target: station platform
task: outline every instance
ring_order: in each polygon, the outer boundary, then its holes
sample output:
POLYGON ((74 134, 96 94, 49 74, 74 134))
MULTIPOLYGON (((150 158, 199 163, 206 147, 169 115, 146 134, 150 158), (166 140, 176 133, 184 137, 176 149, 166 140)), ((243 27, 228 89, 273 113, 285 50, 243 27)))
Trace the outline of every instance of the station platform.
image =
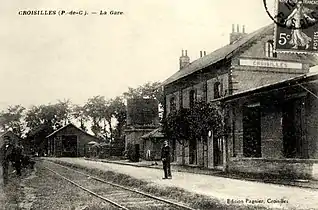
POLYGON ((268 208, 289 209, 318 209, 318 189, 309 189, 291 186, 287 186, 265 183, 227 178, 218 176, 192 173, 175 170, 173 165, 172 175, 173 179, 162 179, 163 175, 163 171, 157 169, 161 168, 161 165, 151 165, 155 168, 140 165, 140 163, 136 166, 137 163, 129 164, 125 164, 114 161, 106 162, 88 160, 83 158, 45 158, 48 159, 52 159, 80 165, 89 168, 115 172, 125 174, 137 179, 162 186, 176 187, 187 191, 211 197, 216 199, 225 204, 236 202, 240 202, 246 205, 261 205, 268 208), (262 205, 256 202, 262 200, 262 205))

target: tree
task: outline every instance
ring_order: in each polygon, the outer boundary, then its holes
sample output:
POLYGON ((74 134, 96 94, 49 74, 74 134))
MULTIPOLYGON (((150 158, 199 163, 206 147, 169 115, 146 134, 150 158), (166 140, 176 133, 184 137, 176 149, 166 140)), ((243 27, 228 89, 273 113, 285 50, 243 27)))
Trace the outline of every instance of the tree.
POLYGON ((113 137, 116 138, 121 138, 123 133, 123 129, 125 125, 126 121, 126 106, 122 97, 116 97, 116 98, 111 100, 110 103, 109 108, 113 118, 117 119, 117 123, 113 133, 113 137))
POLYGON ((146 98, 155 99, 158 101, 159 105, 159 116, 161 121, 163 116, 164 95, 163 89, 161 83, 159 82, 152 82, 154 83, 148 82, 136 88, 133 88, 129 87, 127 92, 124 92, 123 94, 124 98, 129 99, 133 99, 146 98))
POLYGON ((40 117, 40 114, 42 106, 32 106, 31 108, 27 110, 25 118, 26 123, 27 127, 31 130, 33 130, 42 124, 43 122, 40 117))
POLYGON ((190 110, 185 108, 184 108, 177 110, 170 113, 169 114, 163 121, 163 130, 165 134, 166 138, 172 140, 173 144, 175 144, 177 140, 182 146, 182 163, 184 166, 185 162, 185 143, 189 140, 190 132, 190 126, 188 118, 190 114, 190 110))
POLYGON ((6 111, 2 111, 0 114, 0 122, 1 128, 3 131, 7 131, 10 130, 14 133, 20 137, 22 136, 25 130, 25 126, 23 118, 24 118, 24 114, 25 108, 20 105, 17 105, 13 106, 9 106, 6 111))
POLYGON ((163 105, 164 101, 164 96, 162 86, 160 82, 152 82, 154 83, 148 82, 143 85, 136 88, 133 88, 129 87, 127 92, 123 93, 123 96, 128 99, 141 98, 146 98, 157 99, 159 103, 159 104, 163 105))
POLYGON ((70 121, 70 119, 72 111, 72 105, 70 101, 71 100, 64 100, 62 101, 58 100, 58 103, 54 104, 53 107, 55 109, 57 121, 60 125, 64 126, 68 124, 70 121))
POLYGON ((104 100, 106 99, 102 96, 97 96, 90 98, 84 106, 85 112, 87 116, 91 119, 92 123, 91 129, 95 136, 97 136, 102 135, 105 140, 108 138, 109 130, 108 132, 107 126, 108 124, 110 132, 110 136, 112 136, 112 127, 111 118, 112 116, 110 108, 110 101, 104 100))
POLYGON ((75 119, 79 121, 80 125, 80 128, 85 131, 87 131, 86 125, 84 124, 88 121, 88 117, 85 111, 85 110, 84 106, 76 105, 74 105, 72 109, 72 115, 75 119))
POLYGON ((33 145, 35 149, 42 153, 46 152, 47 146, 47 142, 45 137, 55 130, 56 130, 64 126, 69 122, 71 114, 71 105, 69 100, 64 101, 59 101, 55 104, 42 105, 38 106, 32 106, 26 113, 25 119, 27 127, 30 129, 27 135, 30 142, 29 143, 33 145))
POLYGON ((185 141, 183 140, 188 140, 190 135, 189 128, 190 128, 190 124, 188 118, 190 114, 190 110, 185 108, 183 108, 178 110, 170 112, 167 117, 163 120, 163 130, 167 138, 174 140, 172 141, 177 141, 181 144, 183 145, 185 141))
POLYGON ((70 118, 71 110, 71 106, 69 101, 59 101, 58 103, 54 104, 35 106, 32 107, 27 111, 25 121, 26 119, 27 126, 31 129, 35 128, 43 124, 50 126, 55 130, 66 125, 69 122, 70 118))
POLYGON ((224 127, 222 108, 218 105, 214 103, 196 102, 193 108, 189 109, 182 108, 182 109, 169 113, 167 117, 163 121, 163 130, 167 138, 172 140, 173 142, 178 141, 182 146, 183 159, 182 161, 185 165, 185 143, 188 141, 192 141, 207 139, 208 131, 212 130, 215 136, 219 136, 223 135, 223 131, 224 127))
POLYGON ((216 103, 207 103, 203 101, 200 101, 195 103, 189 114, 188 119, 190 134, 190 140, 203 139, 201 138, 206 139, 209 130, 213 131, 213 132, 215 136, 219 136, 223 135, 223 126, 224 128, 223 115, 222 110, 220 106, 215 104, 216 103))

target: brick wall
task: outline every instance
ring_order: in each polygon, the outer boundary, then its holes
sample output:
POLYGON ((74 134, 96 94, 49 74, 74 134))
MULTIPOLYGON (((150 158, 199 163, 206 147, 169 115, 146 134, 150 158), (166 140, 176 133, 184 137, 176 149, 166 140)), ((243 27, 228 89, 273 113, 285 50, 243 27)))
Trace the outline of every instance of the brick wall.
POLYGON ((231 158, 228 164, 229 168, 228 168, 230 172, 238 172, 260 174, 266 174, 280 176, 289 176, 297 178, 309 178, 318 179, 317 174, 317 164, 315 161, 297 160, 293 160, 271 159, 273 160, 265 159, 253 159, 247 158, 241 159, 231 158))
POLYGON ((307 128, 306 131, 308 143, 308 150, 309 158, 318 159, 318 111, 318 99, 314 97, 311 95, 309 95, 308 98, 306 105, 307 110, 306 117, 306 124, 307 128))
MULTIPOLYGON (((270 106, 266 106, 262 105, 261 112, 261 153, 263 158, 284 158, 282 153, 283 149, 283 138, 281 121, 282 117, 282 112, 277 105, 270 106)), ((243 143, 244 145, 243 138, 244 134, 243 125, 243 105, 246 101, 243 99, 234 104, 233 112, 235 112, 235 117, 233 117, 234 123, 234 127, 231 129, 234 129, 234 141, 233 137, 228 140, 232 141, 229 144, 229 154, 234 154, 238 157, 244 157, 243 150, 243 143)))
POLYGON ((233 93, 234 93, 243 91, 270 84, 278 82, 300 75, 295 73, 273 72, 268 71, 270 70, 265 71, 261 71, 249 70, 245 68, 238 68, 234 70, 233 71, 232 75, 233 93))
POLYGON ((196 97, 197 101, 201 101, 204 100, 206 92, 205 93, 205 89, 204 82, 200 82, 202 83, 199 83, 193 86, 193 88, 196 92, 196 97))
POLYGON ((197 165, 202 166, 204 165, 204 155, 203 157, 204 153, 203 146, 203 142, 199 140, 197 140, 197 165))
POLYGON ((207 100, 208 102, 214 99, 214 84, 218 81, 220 82, 222 86, 221 91, 222 89, 221 95, 223 96, 227 96, 229 93, 229 78, 228 74, 223 74, 214 78, 207 80, 207 100))
POLYGON ((267 108, 267 110, 262 109, 261 126, 261 141, 262 153, 262 157, 267 158, 283 158, 283 153, 282 155, 283 147, 283 137, 281 121, 282 117, 282 112, 279 108, 278 106, 267 108))
MULTIPOLYGON (((265 53, 265 43, 270 40, 273 40, 274 38, 274 31, 270 31, 269 34, 268 34, 264 36, 253 44, 248 50, 243 51, 240 55, 242 57, 247 57, 256 58, 254 57, 261 58, 268 58, 265 53)), ((303 62, 307 60, 307 59, 306 55, 295 54, 289 53, 277 53, 277 57, 272 59, 291 61, 297 62, 303 62)), ((309 67, 310 66, 306 67, 309 68, 309 67)))
POLYGON ((192 87, 189 87, 182 90, 182 92, 183 108, 190 108, 190 102, 189 98, 190 96, 190 92, 192 89, 192 87))
POLYGON ((177 91, 173 93, 172 94, 166 95, 166 109, 167 115, 169 114, 171 110, 170 105, 170 100, 173 96, 175 99, 176 107, 177 111, 180 107, 180 93, 181 92, 177 91))
POLYGON ((277 57, 267 57, 265 51, 265 43, 269 40, 273 40, 273 34, 268 34, 261 39, 249 46, 248 50, 244 49, 234 58, 232 60, 232 78, 233 92, 234 93, 265 85, 277 82, 300 75, 309 71, 309 64, 306 64, 306 57, 305 55, 277 53, 277 57), (245 58, 278 60, 296 62, 304 63, 302 69, 295 69, 273 68, 259 67, 239 66, 239 58, 245 58))
MULTIPOLYGON (((242 107, 241 103, 237 102, 239 103, 234 104, 238 106, 234 106, 233 109, 234 113, 235 111, 235 118, 233 118, 234 122, 234 142, 231 143, 232 147, 231 149, 236 150, 231 153, 234 154, 238 157, 242 157, 243 155, 243 110, 242 112, 243 107, 242 107)), ((233 139, 231 140, 233 141, 233 139)))

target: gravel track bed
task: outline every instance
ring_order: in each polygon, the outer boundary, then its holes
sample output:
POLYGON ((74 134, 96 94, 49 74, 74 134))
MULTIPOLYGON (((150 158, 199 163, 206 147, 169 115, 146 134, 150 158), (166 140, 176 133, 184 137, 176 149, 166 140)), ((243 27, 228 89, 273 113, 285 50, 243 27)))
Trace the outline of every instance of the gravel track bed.
POLYGON ((118 208, 111 205, 81 190, 67 181, 62 179, 44 168, 44 163, 40 162, 37 162, 36 167, 36 172, 34 176, 24 181, 24 190, 26 195, 34 195, 32 200, 25 202, 20 209, 27 209, 50 210, 54 209, 59 210, 77 210, 118 209, 118 208))
POLYGON ((128 208, 133 210, 146 209, 168 209, 166 210, 173 209, 182 209, 184 208, 179 208, 175 206, 172 206, 163 202, 155 200, 151 198, 132 192, 104 183, 99 182, 84 175, 74 172, 73 170, 67 169, 53 163, 45 162, 44 161, 43 165, 51 169, 73 181, 94 192, 115 202, 128 208))

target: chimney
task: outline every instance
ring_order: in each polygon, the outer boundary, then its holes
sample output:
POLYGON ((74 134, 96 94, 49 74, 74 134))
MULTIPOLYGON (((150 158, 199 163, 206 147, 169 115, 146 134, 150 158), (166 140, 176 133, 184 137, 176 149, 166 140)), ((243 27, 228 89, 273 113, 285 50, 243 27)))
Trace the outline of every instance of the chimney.
POLYGON ((200 58, 203 57, 203 53, 204 52, 200 51, 200 58))
POLYGON ((206 51, 204 51, 204 56, 206 56, 206 51))
POLYGON ((185 50, 182 50, 182 54, 180 58, 179 57, 180 70, 184 68, 185 67, 190 64, 190 59, 187 54, 187 50, 183 51, 185 50))
POLYGON ((233 23, 232 26, 232 33, 230 33, 230 44, 233 44, 234 43, 241 38, 246 34, 245 31, 245 25, 242 26, 242 30, 240 33, 240 27, 238 23, 237 26, 237 31, 233 30, 235 29, 235 25, 233 23))

